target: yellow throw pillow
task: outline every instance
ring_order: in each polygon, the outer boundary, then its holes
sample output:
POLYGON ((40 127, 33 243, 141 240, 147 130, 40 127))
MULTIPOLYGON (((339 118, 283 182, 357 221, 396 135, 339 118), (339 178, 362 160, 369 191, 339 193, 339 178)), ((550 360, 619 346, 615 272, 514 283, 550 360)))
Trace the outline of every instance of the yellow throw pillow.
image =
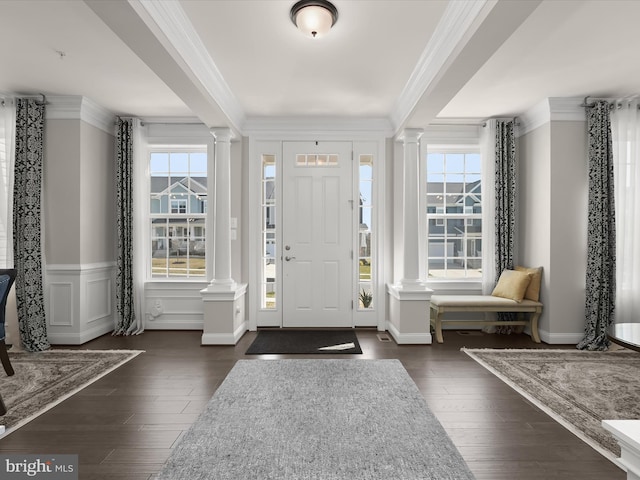
POLYGON ((531 273, 531 281, 528 286, 526 292, 524 292, 524 297, 528 300, 532 300, 535 302, 540 302, 540 285, 542 281, 542 267, 532 268, 517 266, 513 269, 518 272, 531 273))
POLYGON ((496 296, 513 300, 519 303, 523 300, 525 292, 531 280, 532 275, 528 273, 505 269, 502 273, 497 284, 492 293, 492 296, 496 296))
POLYGON ((526 299, 534 301, 539 301, 539 299, 541 284, 542 267, 533 268, 529 268, 521 266, 515 266, 514 270, 526 273, 532 274, 531 280, 525 292, 524 297, 526 299))

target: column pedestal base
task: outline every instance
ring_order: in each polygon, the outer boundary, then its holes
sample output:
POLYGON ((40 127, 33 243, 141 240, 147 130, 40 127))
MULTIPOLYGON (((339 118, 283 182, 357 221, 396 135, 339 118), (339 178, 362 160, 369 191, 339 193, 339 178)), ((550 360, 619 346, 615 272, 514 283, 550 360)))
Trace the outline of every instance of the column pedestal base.
POLYGON ((247 284, 237 284, 231 285, 211 285, 200 291, 204 304, 204 310, 203 333, 201 341, 201 345, 235 345, 248 329, 248 324, 245 317, 245 297, 247 284))
POLYGON ((430 313, 430 298, 434 291, 420 284, 415 284, 409 288, 405 285, 388 284, 387 289, 389 296, 389 319, 387 323, 387 328, 398 344, 432 344, 432 339, 429 317, 430 313))
POLYGON ((627 480, 640 480, 640 420, 603 420, 602 423, 603 428, 611 432, 621 448, 621 456, 615 462, 627 472, 627 480))

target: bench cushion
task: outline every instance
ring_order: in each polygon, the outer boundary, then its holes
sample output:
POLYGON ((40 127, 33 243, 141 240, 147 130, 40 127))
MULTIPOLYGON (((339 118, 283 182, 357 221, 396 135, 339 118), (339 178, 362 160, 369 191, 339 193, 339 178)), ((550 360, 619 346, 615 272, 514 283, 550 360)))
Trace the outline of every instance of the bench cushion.
POLYGON ((431 304, 440 307, 488 307, 492 308, 507 307, 542 307, 542 303, 524 299, 520 302, 509 299, 487 295, 432 295, 430 300, 431 304))

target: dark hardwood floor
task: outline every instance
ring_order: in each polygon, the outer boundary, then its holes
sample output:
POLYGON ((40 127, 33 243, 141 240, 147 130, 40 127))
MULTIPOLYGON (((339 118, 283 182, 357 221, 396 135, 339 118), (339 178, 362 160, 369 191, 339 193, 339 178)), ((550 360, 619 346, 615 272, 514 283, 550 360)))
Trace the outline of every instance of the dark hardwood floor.
MULTIPOLYGON (((200 346, 201 331, 149 331, 139 336, 129 337, 105 336, 78 347, 92 349, 133 349, 146 350, 142 354, 0 441, 0 453, 66 453, 79 454, 81 480, 112 479, 142 480, 154 478, 173 447, 194 420, 238 359, 283 358, 314 358, 310 356, 244 356, 256 334, 249 331, 235 347, 200 346)), ((358 329, 357 333, 363 350, 363 355, 322 355, 315 358, 396 358, 402 362, 469 465, 478 480, 582 479, 623 480, 627 476, 624 472, 527 401, 459 350, 462 346, 484 348, 562 348, 556 345, 537 345, 524 335, 501 336, 480 334, 464 335, 454 331, 444 331, 445 343, 421 346, 399 346, 392 342, 380 342, 374 330, 358 329)))

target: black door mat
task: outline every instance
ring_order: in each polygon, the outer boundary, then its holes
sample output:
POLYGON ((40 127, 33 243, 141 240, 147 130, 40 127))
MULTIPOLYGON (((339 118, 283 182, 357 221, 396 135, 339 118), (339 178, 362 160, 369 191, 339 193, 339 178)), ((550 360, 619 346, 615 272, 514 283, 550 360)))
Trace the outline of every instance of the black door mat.
POLYGON ((247 351, 245 355, 266 354, 358 354, 362 353, 356 334, 353 330, 259 330, 256 338, 247 351))

